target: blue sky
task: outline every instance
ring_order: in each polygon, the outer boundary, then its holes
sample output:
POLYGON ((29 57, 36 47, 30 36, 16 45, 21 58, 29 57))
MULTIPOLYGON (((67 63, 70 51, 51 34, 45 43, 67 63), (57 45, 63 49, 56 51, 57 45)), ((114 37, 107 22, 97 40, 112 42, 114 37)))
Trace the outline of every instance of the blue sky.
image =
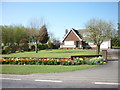
POLYGON ((26 27, 29 26, 30 21, 31 19, 33 20, 34 18, 39 20, 42 16, 48 25, 48 31, 52 32, 55 36, 55 37, 60 39, 60 41, 63 37, 65 32, 65 29, 69 29, 73 28, 78 29, 84 29, 85 27, 85 23, 89 20, 93 18, 100 18, 106 20, 112 21, 115 25, 115 28, 117 28, 118 16, 118 3, 116 2, 3 2, 2 5, 2 23, 0 23, 0 24, 5 25, 13 25, 13 24, 17 25, 21 24, 26 27))

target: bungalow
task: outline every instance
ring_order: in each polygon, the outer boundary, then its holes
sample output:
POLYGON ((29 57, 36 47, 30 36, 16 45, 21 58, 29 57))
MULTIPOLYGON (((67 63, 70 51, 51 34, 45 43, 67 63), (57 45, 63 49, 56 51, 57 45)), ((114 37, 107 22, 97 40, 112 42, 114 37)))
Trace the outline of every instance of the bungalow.
MULTIPOLYGON (((85 40, 87 39, 86 36, 89 35, 88 30, 84 29, 76 30, 72 28, 69 32, 68 30, 68 32, 63 39, 61 45, 60 44, 60 49, 87 49, 92 48, 90 49, 96 48, 96 44, 92 42, 86 42, 85 40)), ((106 49, 111 48, 111 41, 109 38, 108 40, 104 40, 100 47, 102 48, 100 49, 106 49)))

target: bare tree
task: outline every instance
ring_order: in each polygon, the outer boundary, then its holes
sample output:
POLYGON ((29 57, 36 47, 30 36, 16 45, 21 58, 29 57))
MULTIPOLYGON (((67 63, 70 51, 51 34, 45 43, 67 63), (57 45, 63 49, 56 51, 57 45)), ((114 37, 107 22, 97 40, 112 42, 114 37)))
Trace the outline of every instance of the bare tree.
POLYGON ((45 21, 43 17, 39 18, 41 19, 36 18, 32 18, 29 22, 29 26, 30 28, 34 28, 39 30, 45 23, 45 21))
POLYGON ((88 34, 89 40, 90 40, 94 42, 95 44, 96 42, 97 48, 97 54, 101 53, 100 52, 100 46, 105 39, 109 39, 111 35, 111 31, 113 30, 113 23, 111 22, 100 19, 96 19, 94 18, 90 20, 89 20, 86 25, 86 27, 89 31, 89 36, 88 34))
POLYGON ((56 41, 56 38, 54 34, 54 33, 49 31, 48 34, 49 32, 49 39, 52 43, 55 39, 56 41))
POLYGON ((43 18, 39 19, 41 20, 37 19, 33 18, 35 19, 31 19, 29 27, 26 31, 27 31, 27 35, 29 36, 29 41, 31 41, 35 43, 35 50, 36 54, 38 51, 37 47, 39 42, 40 37, 39 39, 40 36, 40 29, 45 23, 43 18))

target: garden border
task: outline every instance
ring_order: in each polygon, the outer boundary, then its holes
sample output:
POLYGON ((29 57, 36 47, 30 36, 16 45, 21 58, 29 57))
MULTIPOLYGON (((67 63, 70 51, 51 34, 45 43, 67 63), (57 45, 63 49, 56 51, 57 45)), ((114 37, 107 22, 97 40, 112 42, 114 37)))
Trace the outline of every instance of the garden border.
POLYGON ((29 64, 34 65, 32 64, 41 65, 41 64, 48 65, 74 65, 89 64, 101 64, 106 63, 105 59, 100 57, 102 57, 102 55, 76 55, 74 56, 69 57, 71 58, 65 57, 61 58, 55 57, 1 57, 4 59, 0 61, 2 61, 2 64, 15 64, 24 65, 29 64), (91 58, 92 57, 96 59, 90 59, 90 62, 88 58, 91 58), (8 60, 8 61, 6 60, 7 58, 8 60), (10 59, 11 58, 13 59, 10 59))
POLYGON ((71 58, 72 60, 77 57, 83 58, 84 57, 102 57, 102 55, 73 55, 75 56, 71 56, 71 58))

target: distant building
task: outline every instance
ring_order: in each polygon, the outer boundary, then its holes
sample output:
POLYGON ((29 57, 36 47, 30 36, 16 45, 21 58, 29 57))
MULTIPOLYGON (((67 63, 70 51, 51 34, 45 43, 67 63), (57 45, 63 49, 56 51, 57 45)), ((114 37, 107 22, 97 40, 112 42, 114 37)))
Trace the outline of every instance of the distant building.
MULTIPOLYGON (((63 39, 61 45, 60 44, 60 49, 83 49, 96 48, 96 44, 93 42, 88 42, 84 41, 88 38, 86 38, 88 34, 89 36, 89 34, 88 30, 84 29, 77 30, 73 29, 69 31, 68 32, 63 39)), ((111 40, 109 39, 105 39, 107 40, 104 40, 100 47, 102 48, 100 49, 106 49, 111 48, 111 40)))

